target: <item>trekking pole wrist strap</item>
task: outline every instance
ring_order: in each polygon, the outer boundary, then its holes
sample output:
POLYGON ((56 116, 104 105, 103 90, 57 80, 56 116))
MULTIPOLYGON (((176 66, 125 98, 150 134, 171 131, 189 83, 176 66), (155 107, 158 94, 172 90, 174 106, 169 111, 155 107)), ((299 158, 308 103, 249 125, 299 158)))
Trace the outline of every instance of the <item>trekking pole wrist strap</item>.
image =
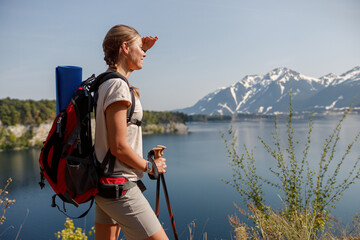
POLYGON ((154 160, 154 151, 152 150, 148 152, 148 161, 152 164, 152 168, 153 174, 150 174, 148 173, 149 178, 153 180, 158 179, 159 177, 159 175, 157 167, 154 160))

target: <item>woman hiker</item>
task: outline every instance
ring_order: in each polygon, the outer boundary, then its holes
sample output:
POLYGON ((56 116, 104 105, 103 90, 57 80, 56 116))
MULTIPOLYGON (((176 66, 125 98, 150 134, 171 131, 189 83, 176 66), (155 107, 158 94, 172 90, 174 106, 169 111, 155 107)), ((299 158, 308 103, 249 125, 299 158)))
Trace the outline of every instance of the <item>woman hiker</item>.
MULTIPOLYGON (((152 166, 147 160, 143 159, 141 126, 127 122, 127 112, 132 103, 130 91, 126 82, 120 78, 112 78, 101 84, 98 90, 98 97, 96 113, 95 148, 96 157, 101 163, 109 149, 112 155, 116 157, 114 169, 114 173, 124 176, 133 182, 140 180, 145 172, 153 174, 152 166)), ((121 229, 128 240, 156 239, 163 240, 168 238, 154 212, 137 185, 118 198, 108 198, 97 195, 95 199, 95 240, 117 240, 121 229)), ((104 58, 108 66, 108 71, 116 72, 128 79, 132 71, 142 69, 143 60, 146 56, 145 51, 152 47, 158 38, 148 37, 141 38, 139 34, 134 28, 123 25, 116 25, 109 30, 103 42, 104 58)), ((133 118, 141 120, 143 115, 138 93, 135 88, 135 107, 133 118)), ((157 158, 155 163, 159 173, 165 173, 166 166, 164 158, 157 158)))

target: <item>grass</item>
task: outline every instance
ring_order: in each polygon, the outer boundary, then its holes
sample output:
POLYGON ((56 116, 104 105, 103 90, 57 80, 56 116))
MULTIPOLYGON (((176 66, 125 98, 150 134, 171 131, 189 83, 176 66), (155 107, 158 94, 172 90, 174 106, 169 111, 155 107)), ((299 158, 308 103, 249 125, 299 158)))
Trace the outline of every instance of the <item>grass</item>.
POLYGON ((318 240, 322 239, 341 240, 339 239, 346 240, 360 239, 360 223, 358 215, 353 220, 352 226, 343 228, 341 224, 334 219, 330 220, 334 222, 334 225, 339 226, 338 229, 334 229, 328 225, 321 232, 317 231, 316 218, 319 218, 319 213, 313 212, 294 212, 291 221, 290 221, 288 216, 285 216, 281 213, 276 212, 269 207, 265 207, 266 213, 250 203, 248 205, 249 213, 235 205, 241 214, 246 216, 255 223, 254 227, 250 227, 245 223, 240 221, 236 214, 229 216, 229 222, 234 228, 234 238, 237 240, 252 239, 256 240, 261 239, 272 239, 283 240, 287 239, 300 240, 318 240))

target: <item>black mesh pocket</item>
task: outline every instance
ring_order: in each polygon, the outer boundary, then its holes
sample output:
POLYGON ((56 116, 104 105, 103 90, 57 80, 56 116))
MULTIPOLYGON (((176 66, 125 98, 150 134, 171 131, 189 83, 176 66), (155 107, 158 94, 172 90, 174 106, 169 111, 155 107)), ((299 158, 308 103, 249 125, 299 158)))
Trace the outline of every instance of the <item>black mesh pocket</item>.
POLYGON ((72 158, 68 158, 65 169, 65 180, 67 188, 73 193, 77 195, 83 194, 90 190, 97 187, 98 179, 96 169, 92 161, 91 157, 87 158, 89 159, 70 157, 72 158))

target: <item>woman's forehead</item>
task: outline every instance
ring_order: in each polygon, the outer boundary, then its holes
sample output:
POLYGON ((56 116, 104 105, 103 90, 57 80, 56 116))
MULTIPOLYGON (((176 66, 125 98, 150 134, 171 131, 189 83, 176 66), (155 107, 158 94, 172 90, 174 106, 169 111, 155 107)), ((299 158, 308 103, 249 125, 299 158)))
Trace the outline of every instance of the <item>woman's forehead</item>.
POLYGON ((134 42, 138 43, 138 44, 142 43, 142 40, 140 35, 138 35, 134 38, 134 42))

